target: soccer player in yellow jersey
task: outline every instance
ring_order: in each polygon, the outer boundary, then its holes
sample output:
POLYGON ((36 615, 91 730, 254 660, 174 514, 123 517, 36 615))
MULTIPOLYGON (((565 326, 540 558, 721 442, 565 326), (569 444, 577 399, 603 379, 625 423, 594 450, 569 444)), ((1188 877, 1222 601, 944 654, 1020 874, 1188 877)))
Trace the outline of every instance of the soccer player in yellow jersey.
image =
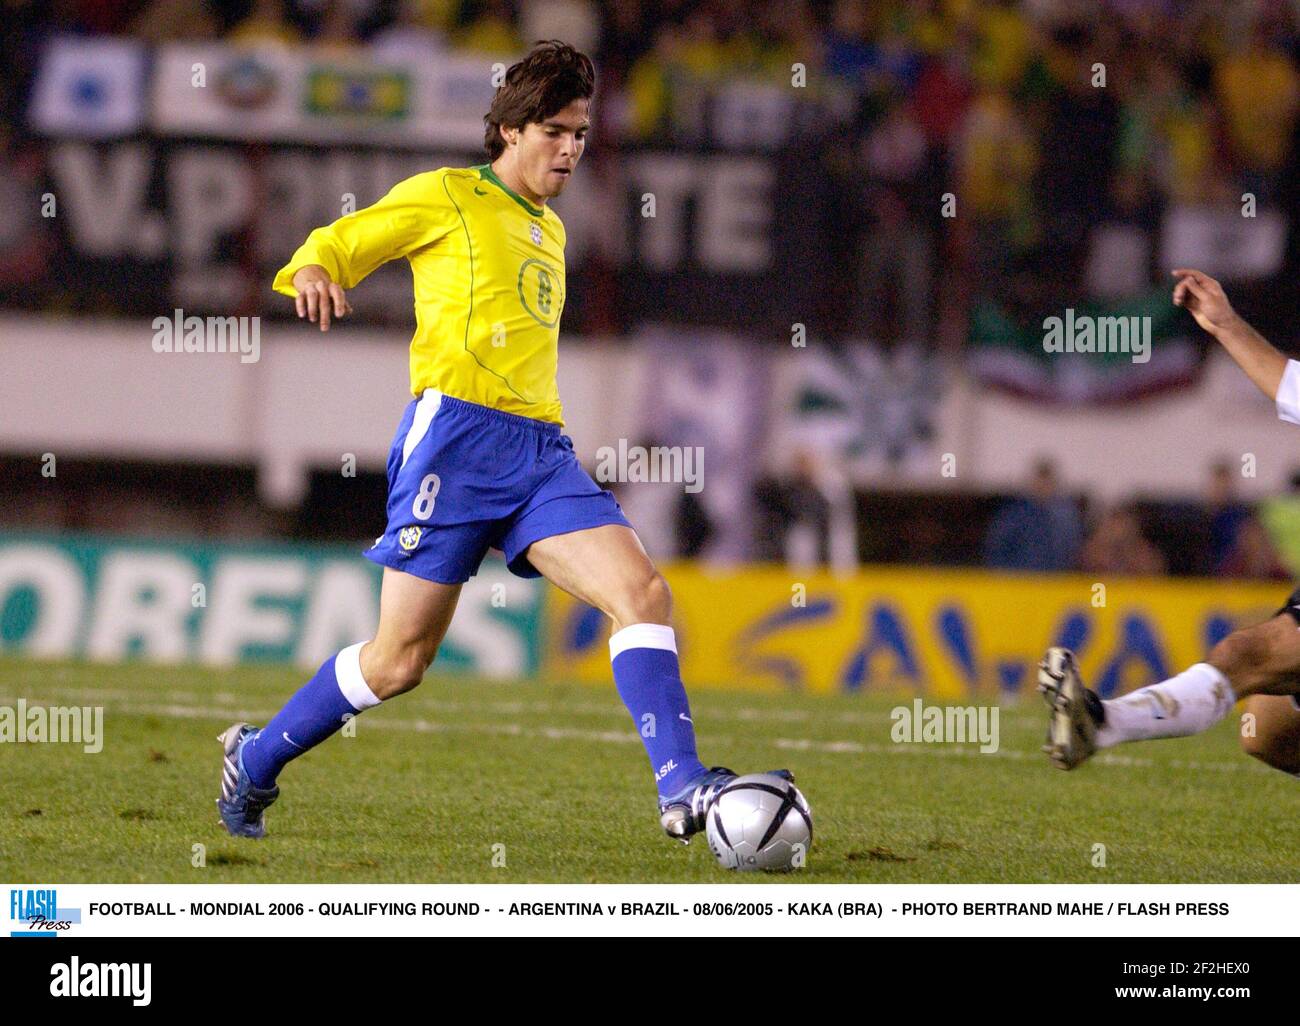
POLYGON ((298 314, 326 329, 351 311, 346 292, 385 262, 404 257, 412 268, 417 323, 409 351, 412 394, 388 456, 387 529, 366 554, 384 567, 377 635, 331 656, 262 730, 239 722, 223 733, 222 794, 217 803, 225 827, 236 836, 263 837, 265 808, 278 797, 277 775, 288 762, 332 735, 347 718, 416 687, 437 653, 464 582, 475 573, 489 548, 501 548, 512 573, 545 578, 612 618, 610 648, 615 682, 647 750, 658 787, 661 824, 668 835, 684 840, 702 828, 710 803, 735 773, 700 763, 670 620, 670 592, 614 499, 583 471, 565 434, 556 382, 558 329, 565 298, 564 227, 547 202, 563 191, 583 154, 594 87, 593 62, 570 46, 554 41, 540 43, 507 73, 484 120, 489 163, 471 168, 442 168, 403 180, 376 204, 314 231, 275 278, 274 289, 294 298, 298 314))

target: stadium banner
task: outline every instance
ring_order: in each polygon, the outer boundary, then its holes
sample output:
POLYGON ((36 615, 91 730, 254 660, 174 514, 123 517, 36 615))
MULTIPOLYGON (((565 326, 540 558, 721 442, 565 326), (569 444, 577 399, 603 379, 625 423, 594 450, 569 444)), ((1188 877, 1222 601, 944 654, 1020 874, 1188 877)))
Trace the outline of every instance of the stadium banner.
MULTIPOLYGON (((757 476, 771 370, 781 355, 768 350, 756 352, 748 340, 722 331, 673 329, 652 325, 636 337, 655 370, 646 387, 642 428, 648 451, 682 456, 682 466, 691 466, 690 480, 668 482, 663 474, 657 488, 652 480, 619 489, 619 500, 635 504, 642 494, 654 488, 667 500, 677 519, 700 517, 704 522, 684 533, 679 529, 666 550, 690 555, 698 551, 713 557, 734 560, 744 558, 751 529, 753 484, 757 476), (699 511, 683 510, 680 504, 694 498, 699 511)), ((636 510, 628 511, 638 525, 636 510)))
POLYGON ((968 366, 979 383, 1054 404, 1126 401, 1190 382, 1199 375, 1207 348, 1185 332, 1191 323, 1170 303, 1168 290, 1161 287, 1124 300, 1091 301, 1017 314, 994 299, 983 299, 972 308, 968 334, 968 366))
MULTIPOLYGON (((57 213, 37 226, 55 251, 38 265, 23 266, 12 297, 19 306, 74 291, 94 295, 97 307, 111 313, 155 316, 180 306, 198 313, 292 315, 293 306, 269 287, 275 273, 312 229, 375 202, 405 178, 442 166, 471 166, 485 161, 480 136, 475 145, 433 146, 248 144, 212 138, 147 136, 100 144, 53 138, 37 150, 41 175, 26 188, 16 208, 39 210, 44 191, 57 198, 57 213)), ((747 331, 759 339, 789 344, 792 323, 803 324, 818 307, 817 269, 825 260, 825 225, 808 208, 826 197, 804 198, 800 188, 816 184, 816 171, 780 155, 648 150, 632 150, 578 178, 554 204, 568 231, 566 326, 596 325, 601 332, 664 321, 747 331)), ((355 288, 357 319, 410 327, 410 269, 395 260, 355 288)), ((0 235, 0 266, 18 259, 17 240, 0 235)))
POLYGON ((1219 207, 1190 204, 1174 204, 1162 222, 1160 241, 1160 267, 1193 267, 1226 282, 1267 278, 1279 272, 1284 259, 1289 226, 1287 217, 1278 209, 1259 209, 1247 216, 1236 206, 1219 207))
POLYGON ((84 37, 61 35, 50 40, 39 63, 32 91, 29 112, 31 126, 40 133, 81 139, 110 139, 133 135, 145 126, 145 76, 147 49, 142 43, 129 39, 84 37))
POLYGON ((483 116, 494 95, 492 58, 438 53, 423 61, 377 60, 371 55, 349 58, 345 55, 328 56, 270 45, 248 47, 205 43, 168 45, 157 50, 151 90, 151 126, 160 135, 262 142, 384 146, 405 149, 435 147, 478 148, 483 142, 483 116))
MULTIPOLYGON (((193 662, 218 666, 252 663, 282 663, 314 668, 341 648, 372 636, 377 623, 381 567, 361 557, 360 546, 174 542, 0 533, 0 655, 48 659, 131 660, 165 663, 193 662)), ((541 664, 542 584, 510 575, 501 560, 490 560, 462 591, 457 613, 437 657, 433 670, 511 679, 534 674, 541 664)))
MULTIPOLYGON (((1034 690, 1034 668, 1048 646, 1063 645, 1076 651, 1085 680, 1105 697, 1157 682, 1204 658, 1210 647, 1236 627, 1269 618, 1285 598, 1286 585, 1071 575, 1015 575, 977 571, 940 571, 884 568, 846 575, 780 568, 712 569, 699 565, 673 564, 663 568, 673 593, 674 622, 683 675, 689 685, 743 690, 851 694, 867 690, 903 690, 946 698, 1022 696, 1034 690)), ((610 675, 606 617, 564 595, 548 603, 548 672, 557 679, 606 683, 610 675)))
MULTIPOLYGON (((24 176, 17 209, 41 208, 41 233, 54 252, 33 262, 27 240, 0 236, 0 289, 5 265, 25 257, 11 295, 17 304, 55 302, 72 289, 107 312, 153 316, 179 305, 196 313, 293 314, 268 287, 274 273, 311 230, 376 201, 401 179, 442 166, 469 166, 484 161, 482 117, 491 103, 499 60, 449 52, 424 60, 349 56, 263 44, 177 43, 151 48, 121 41, 65 39, 52 46, 40 65, 28 117, 42 140, 31 149, 39 174, 24 176)), ((591 156, 594 163, 553 205, 568 229, 566 322, 602 333, 660 321, 745 330, 772 341, 788 342, 794 324, 817 335, 819 318, 831 307, 823 282, 837 265, 832 242, 843 234, 842 218, 817 158, 822 99, 794 99, 772 82, 738 81, 688 94, 699 132, 687 132, 671 146, 621 142, 591 156)), ((410 324, 410 276, 400 263, 381 269, 357 290, 357 316, 366 321, 410 324)))
POLYGON ((887 350, 862 341, 834 345, 813 345, 785 354, 775 370, 776 422, 770 434, 770 444, 788 466, 792 454, 801 451, 828 454, 831 463, 851 468, 858 477, 908 479, 928 486, 944 446, 935 443, 947 368, 935 353, 919 346, 899 345, 887 350))
MULTIPOLYGON (((39 208, 46 193, 58 200, 39 226, 54 251, 46 260, 23 262, 12 302, 57 304, 72 290, 106 312, 154 316, 179 305, 198 313, 293 314, 270 290, 270 278, 312 229, 376 201, 401 179, 442 166, 470 166, 484 161, 482 117, 490 105, 498 63, 485 56, 441 53, 429 59, 354 57, 259 44, 178 43, 99 56, 72 40, 43 61, 28 116, 42 140, 32 149, 41 180, 28 182, 14 209, 39 208)), ((820 162, 826 97, 789 98, 789 89, 769 82, 737 81, 683 93, 680 114, 695 126, 668 146, 620 141, 592 153, 590 165, 553 204, 568 230, 566 323, 598 334, 664 321, 745 331, 770 342, 790 343, 792 331, 817 336, 844 304, 824 282, 843 271, 844 218, 820 162)), ((411 279, 397 261, 358 287, 358 318, 409 325, 411 279)), ((0 289, 19 242, 0 235, 0 289)))

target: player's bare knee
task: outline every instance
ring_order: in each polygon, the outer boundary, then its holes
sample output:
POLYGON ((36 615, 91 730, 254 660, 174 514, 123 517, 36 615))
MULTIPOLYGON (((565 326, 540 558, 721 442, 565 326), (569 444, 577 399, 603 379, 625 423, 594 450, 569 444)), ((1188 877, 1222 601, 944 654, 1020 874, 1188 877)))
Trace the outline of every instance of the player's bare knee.
POLYGON ((671 591, 665 578, 657 571, 652 571, 649 575, 629 591, 626 602, 627 608, 616 618, 622 621, 624 625, 635 623, 668 623, 671 612, 671 591))
POLYGON ((366 683, 379 700, 386 700, 414 689, 421 683, 424 674, 436 653, 436 649, 432 653, 420 647, 412 646, 378 655, 366 673, 366 683))

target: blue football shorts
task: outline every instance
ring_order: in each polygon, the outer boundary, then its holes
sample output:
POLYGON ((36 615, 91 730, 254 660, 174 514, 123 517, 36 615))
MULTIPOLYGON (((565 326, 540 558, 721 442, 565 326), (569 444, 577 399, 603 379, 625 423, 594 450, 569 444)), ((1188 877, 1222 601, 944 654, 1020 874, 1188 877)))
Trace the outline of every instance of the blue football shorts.
POLYGON ((434 582, 457 584, 474 576, 489 549, 502 549, 510 572, 522 577, 541 576, 524 555, 531 544, 544 538, 608 524, 630 526, 614 496, 597 485, 577 460, 571 439, 554 424, 496 410, 429 389, 406 407, 387 459, 388 494, 386 531, 364 555, 378 563, 434 582))

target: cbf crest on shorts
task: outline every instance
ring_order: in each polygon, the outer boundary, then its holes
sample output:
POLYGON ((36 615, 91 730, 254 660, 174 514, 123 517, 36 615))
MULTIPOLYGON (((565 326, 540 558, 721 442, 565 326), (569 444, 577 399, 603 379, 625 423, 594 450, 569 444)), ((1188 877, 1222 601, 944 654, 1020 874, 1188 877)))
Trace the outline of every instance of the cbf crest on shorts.
POLYGON ((389 492, 385 532, 380 543, 364 553, 372 562, 422 579, 448 585, 462 584, 475 575, 490 549, 502 550, 508 571, 521 578, 541 576, 525 556, 531 545, 544 538, 606 525, 630 526, 612 494, 601 489, 578 462, 571 439, 562 433, 560 424, 525 417, 430 391, 409 403, 395 434, 387 462, 389 492), (432 415, 417 422, 417 412, 432 407, 432 415))

